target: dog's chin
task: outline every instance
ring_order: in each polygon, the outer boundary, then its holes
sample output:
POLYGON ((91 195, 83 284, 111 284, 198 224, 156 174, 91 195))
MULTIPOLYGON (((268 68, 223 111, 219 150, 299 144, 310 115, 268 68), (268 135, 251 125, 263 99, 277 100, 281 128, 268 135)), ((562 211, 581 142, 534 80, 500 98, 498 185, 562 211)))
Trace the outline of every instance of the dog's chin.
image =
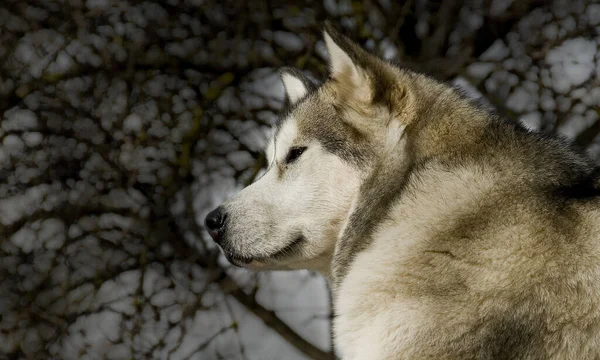
POLYGON ((266 259, 264 258, 258 259, 247 257, 242 257, 229 253, 225 253, 225 256, 229 262, 233 265, 237 267, 244 268, 251 270, 259 271, 270 270, 284 270, 288 268, 285 265, 273 259, 266 259))
POLYGON ((254 261, 254 259, 253 258, 240 256, 228 251, 223 251, 224 254, 229 263, 238 267, 246 267, 254 261))
POLYGON ((253 257, 249 256, 243 256, 231 251, 223 251, 226 258, 232 265, 253 270, 284 270, 288 268, 285 265, 286 260, 295 259, 299 254, 300 249, 305 242, 305 238, 299 235, 295 240, 278 251, 266 255, 253 257))
POLYGON ((246 266, 246 268, 255 271, 265 271, 282 270, 286 270, 287 268, 283 265, 276 262, 263 260, 254 260, 246 266))

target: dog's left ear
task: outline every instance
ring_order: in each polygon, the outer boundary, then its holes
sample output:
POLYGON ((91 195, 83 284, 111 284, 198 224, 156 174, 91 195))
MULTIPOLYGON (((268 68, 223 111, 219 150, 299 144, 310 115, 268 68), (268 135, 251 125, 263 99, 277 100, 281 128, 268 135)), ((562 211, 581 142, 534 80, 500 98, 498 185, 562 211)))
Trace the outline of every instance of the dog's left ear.
POLYGON ((370 105, 376 103, 388 103, 394 95, 398 89, 394 76, 394 72, 391 66, 377 57, 367 52, 354 42, 339 32, 327 20, 325 24, 323 33, 329 57, 330 78, 334 80, 341 96, 347 101, 357 101, 365 105, 370 105))
MULTIPOLYGON (((380 120, 386 118, 386 127, 391 130, 389 139, 396 139, 403 132, 404 127, 412 120, 405 115, 411 112, 406 110, 414 104, 414 96, 411 91, 409 83, 406 76, 391 65, 374 55, 369 53, 347 37, 336 30, 330 23, 326 22, 324 28, 324 38, 329 56, 330 79, 332 79, 331 88, 335 93, 336 100, 345 105, 340 108, 356 110, 363 115, 384 110, 390 116, 379 116, 380 120)), ((365 128, 368 133, 372 127, 380 125, 372 121, 373 116, 363 116, 362 123, 355 123, 356 127, 365 128)))
POLYGON ((285 91, 286 96, 286 100, 291 104, 295 104, 300 100, 305 97, 314 86, 310 80, 303 74, 299 71, 295 69, 287 67, 285 67, 280 70, 280 77, 283 83, 285 91))
POLYGON ((358 85, 364 75, 364 70, 357 62, 357 58, 363 56, 363 50, 342 34, 338 32, 328 20, 325 24, 323 34, 329 58, 330 78, 337 79, 343 78, 354 83, 354 85, 358 85))

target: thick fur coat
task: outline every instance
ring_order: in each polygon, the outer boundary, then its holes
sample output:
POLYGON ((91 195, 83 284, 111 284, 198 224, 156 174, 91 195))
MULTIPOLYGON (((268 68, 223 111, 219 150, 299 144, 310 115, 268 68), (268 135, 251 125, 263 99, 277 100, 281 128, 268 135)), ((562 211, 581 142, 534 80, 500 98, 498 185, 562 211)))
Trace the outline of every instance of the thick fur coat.
POLYGON ((232 263, 255 269, 314 269, 332 279, 335 305, 334 335, 344 359, 600 359, 600 205, 598 171, 583 154, 560 139, 528 131, 464 97, 458 90, 424 75, 401 69, 368 53, 327 25, 324 35, 330 58, 330 77, 317 87, 296 70, 284 69, 281 73, 289 104, 266 151, 269 167, 261 178, 218 208, 224 221, 211 232, 232 263))

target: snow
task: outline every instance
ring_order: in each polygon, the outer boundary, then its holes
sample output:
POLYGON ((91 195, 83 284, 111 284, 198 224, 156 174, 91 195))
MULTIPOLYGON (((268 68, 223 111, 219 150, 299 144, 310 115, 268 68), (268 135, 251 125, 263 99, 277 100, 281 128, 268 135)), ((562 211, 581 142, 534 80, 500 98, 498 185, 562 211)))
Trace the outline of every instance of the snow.
POLYGON ((571 108, 572 104, 572 101, 570 97, 562 96, 558 96, 556 99, 559 111, 564 113, 568 112, 571 108))
POLYGON ((541 108, 546 111, 552 111, 556 109, 556 104, 553 97, 549 96, 543 96, 541 99, 541 108))
POLYGON ((453 86, 463 91, 466 95, 475 100, 481 99, 483 96, 483 94, 477 90, 477 88, 473 86, 470 82, 465 79, 464 77, 458 76, 452 82, 453 86))
POLYGON ((87 0, 85 4, 90 10, 95 10, 104 9, 110 6, 110 1, 108 0, 87 0))
POLYGON ((36 240, 36 235, 34 231, 30 228, 24 227, 17 231, 10 239, 13 244, 19 248, 25 253, 29 253, 36 248, 35 244, 36 240))
POLYGON ((588 19, 588 22, 592 25, 599 25, 600 23, 600 4, 589 4, 586 10, 586 14, 588 19))
POLYGON ((302 38, 295 34, 288 32, 281 31, 277 31, 273 33, 273 38, 276 44, 290 51, 298 52, 304 48, 304 44, 302 38))
POLYGON ((143 295, 149 298, 154 294, 169 285, 169 280, 164 277, 162 267, 152 266, 146 270, 144 275, 143 286, 143 295))
POLYGON ((36 329, 30 329, 25 332, 24 340, 23 338, 21 349, 27 356, 33 354, 41 348, 43 344, 40 335, 36 329))
POLYGON ((519 119, 522 124, 528 129, 532 131, 536 131, 540 130, 542 123, 542 117, 540 113, 538 112, 532 112, 523 116, 519 119))
MULTIPOLYGON (((251 151, 258 152, 262 151, 271 133, 271 128, 267 126, 258 126, 255 121, 245 121, 234 119, 227 122, 227 130, 240 141, 241 145, 242 144, 251 151)), ((275 117, 274 113, 270 113, 257 114, 258 118, 268 123, 275 121, 271 116, 275 117)))
POLYGON ((581 99, 585 97, 588 92, 587 89, 583 88, 579 88, 572 91, 571 94, 570 94, 573 99, 581 99))
POLYGON ((563 20, 561 24, 563 29, 567 33, 571 32, 575 30, 577 26, 575 19, 571 16, 569 16, 563 20))
POLYGON ((8 20, 3 24, 6 29, 13 32, 24 32, 28 30, 29 28, 25 20, 17 16, 11 16, 9 15, 8 11, 5 13, 0 13, 0 17, 4 20, 4 16, 8 16, 8 20))
POLYGON ((106 355, 107 359, 112 360, 116 360, 127 359, 132 358, 131 351, 130 347, 126 344, 114 344, 113 346, 112 344, 106 355))
POLYGON ((234 152, 229 152, 226 156, 227 159, 237 171, 245 169, 251 166, 255 161, 253 157, 246 151, 232 151, 234 152))
POLYGON ((311 316, 320 315, 325 320, 330 315, 329 299, 326 281, 317 275, 304 270, 296 273, 284 272, 274 272, 261 274, 257 300, 268 309, 273 309, 278 315, 298 332, 303 337, 319 347, 326 348, 329 344, 328 339, 330 331, 329 323, 325 321, 309 321, 311 316), (303 319, 297 311, 301 309, 306 309, 303 319), (298 296, 298 294, 311 294, 311 296, 298 296), (298 326, 306 323, 311 324, 307 326, 298 326))
POLYGON ((37 146, 41 144, 43 140, 43 137, 41 133, 37 132, 28 132, 22 135, 22 137, 25 143, 28 147, 33 147, 37 146))
POLYGON ((49 29, 43 29, 30 33, 21 38, 14 52, 15 57, 27 70, 29 74, 35 78, 41 78, 42 74, 46 68, 55 57, 56 53, 61 49, 65 41, 65 37, 56 31, 49 29), (44 44, 40 47, 38 44, 44 44))
POLYGON ((336 2, 336 0, 324 0, 323 3, 325 9, 330 15, 334 16, 338 14, 338 10, 336 2))
POLYGON ((137 270, 130 270, 132 271, 127 271, 122 273, 119 277, 119 281, 123 283, 126 286, 131 286, 129 287, 137 286, 139 283, 141 276, 141 271, 137 270))
POLYGON ((37 119, 37 115, 32 111, 27 109, 22 109, 14 108, 4 113, 4 118, 1 122, 1 128, 7 131, 26 130, 35 129, 38 125, 37 119))
POLYGON ((44 244, 46 248, 52 250, 60 248, 63 244, 65 240, 65 226, 63 222, 59 219, 53 218, 44 220, 41 224, 38 233, 38 241, 43 244, 44 244))
POLYGON ((583 97, 583 101, 586 105, 591 106, 600 106, 600 87, 595 87, 597 88, 594 88, 583 97))
POLYGON ((596 45, 594 41, 582 38, 576 38, 574 39, 569 39, 559 46, 550 50, 547 54, 545 60, 551 67, 552 85, 553 89, 559 93, 566 93, 573 87, 582 84, 589 79, 595 69, 594 57, 596 53, 597 49, 596 45))
POLYGON ((593 116, 588 117, 576 114, 569 117, 557 130, 558 133, 570 139, 574 139, 585 130, 594 124, 595 120, 593 116))
POLYGON ((577 103, 572 107, 571 112, 577 114, 582 114, 586 111, 587 107, 584 103, 577 103))
POLYGON ((315 45, 315 51, 316 53, 322 60, 327 61, 328 61, 329 57, 325 43, 321 40, 318 40, 315 45))
POLYGON ((2 145, 3 145, 5 151, 10 154, 16 155, 22 153, 25 147, 24 143, 19 136, 11 134, 4 137, 2 145))
POLYGON ((143 124, 141 116, 135 113, 128 115, 125 119, 123 123, 123 128, 125 132, 132 133, 137 133, 141 131, 142 129, 143 124))
POLYGON ((36 209, 42 202, 42 198, 49 192, 50 188, 47 184, 41 184, 43 185, 34 186, 27 189, 24 193, 5 198, 0 203, 0 224, 9 225, 20 219, 22 215, 29 214, 36 210, 36 209))
POLYGON ((176 305, 169 307, 168 315, 168 319, 170 323, 175 324, 179 323, 182 319, 183 313, 181 306, 177 305, 176 305))
POLYGON ((505 58, 509 55, 510 51, 503 41, 499 39, 494 42, 480 57, 480 61, 497 61, 501 60, 505 58))
POLYGON ((479 63, 474 63, 470 65, 467 69, 467 73, 471 76, 476 79, 483 79, 487 77, 494 69, 496 65, 492 63, 478 62, 479 63))
POLYGON ((586 120, 589 124, 593 124, 597 122, 600 117, 600 115, 597 109, 590 109, 585 112, 585 116, 586 120))
POLYGON ((389 38, 386 38, 380 42, 381 53, 383 58, 389 60, 394 60, 398 58, 398 53, 399 53, 397 48, 394 44, 389 38))
POLYGON ((246 104, 258 107, 261 105, 264 100, 256 98, 259 97, 267 100, 271 99, 275 101, 270 104, 279 105, 283 100, 284 94, 283 85, 279 77, 279 74, 271 69, 265 69, 258 69, 250 75, 251 82, 242 84, 241 88, 247 91, 242 98, 246 104), (254 103, 250 102, 251 97, 253 101, 259 101, 259 103, 254 103))
POLYGON ((165 307, 173 304, 175 300, 175 293, 173 290, 169 289, 165 289, 153 295, 150 301, 151 301, 152 305, 159 307, 165 307))
POLYGON ((106 346, 107 342, 116 341, 120 335, 121 314, 106 310, 100 312, 81 317, 76 320, 74 324, 69 327, 70 343, 77 346, 64 348, 62 355, 68 359, 79 358, 79 351, 85 349, 89 353, 96 355, 100 355, 105 353, 111 348, 106 346))
POLYGON ((61 51, 58 55, 55 62, 50 65, 47 71, 52 74, 60 74, 67 73, 72 68, 75 63, 72 57, 64 51, 61 51))
POLYGON ((228 132, 221 130, 214 130, 209 133, 208 137, 214 145, 216 150, 218 154, 226 154, 232 151, 236 151, 237 145, 233 136, 228 132))
POLYGON ((496 17, 502 15, 512 4, 514 0, 493 0, 491 4, 489 12, 492 17, 496 17))
POLYGON ((506 106, 512 110, 517 112, 521 112, 532 107, 532 105, 535 107, 534 99, 531 93, 524 88, 523 87, 519 87, 510 95, 506 102, 506 106))

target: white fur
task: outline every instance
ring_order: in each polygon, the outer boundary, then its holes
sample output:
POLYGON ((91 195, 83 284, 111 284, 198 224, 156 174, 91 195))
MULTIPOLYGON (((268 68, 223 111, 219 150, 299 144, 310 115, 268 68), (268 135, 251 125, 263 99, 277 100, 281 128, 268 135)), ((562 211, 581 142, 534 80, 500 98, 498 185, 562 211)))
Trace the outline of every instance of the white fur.
POLYGON ((398 151, 398 145, 406 145, 406 141, 402 142, 404 133, 406 128, 406 125, 400 123, 398 119, 392 119, 387 131, 386 138, 386 149, 390 152, 399 152, 402 157, 405 153, 405 151, 398 151))
MULTIPOLYGON (((373 246, 358 254, 347 277, 342 284, 336 297, 335 305, 337 316, 334 324, 336 347, 343 350, 344 359, 391 359, 409 349, 415 332, 422 324, 420 317, 426 314, 426 306, 414 301, 402 301, 397 297, 395 284, 401 285, 390 271, 389 266, 399 267, 402 248, 412 243, 411 238, 396 238, 403 229, 395 229, 380 232, 374 236, 381 242, 388 242, 389 246, 373 246), (393 242, 390 241, 391 235, 395 237, 393 242)), ((401 276, 400 272, 395 276, 401 276)))
POLYGON ((298 134, 298 130, 296 122, 294 118, 289 118, 283 124, 277 135, 277 140, 275 144, 275 161, 283 162, 288 152, 292 146, 298 134))
POLYGON ((324 37, 328 54, 329 54, 330 60, 329 64, 330 68, 330 73, 333 78, 349 70, 352 79, 358 79, 359 75, 359 70, 350 57, 331 37, 325 30, 324 37))
POLYGON ((289 99, 292 104, 303 98, 309 92, 302 80, 294 76, 290 73, 283 73, 281 77, 284 87, 289 99))
POLYGON ((348 89, 354 89, 353 96, 354 100, 365 103, 369 101, 372 97, 370 82, 369 78, 363 69, 353 62, 349 55, 335 42, 327 32, 324 32, 324 36, 327 50, 330 57, 329 65, 330 71, 330 76, 341 81, 338 82, 348 89))
POLYGON ((412 359, 411 353, 414 349, 419 335, 435 333, 439 331, 428 319, 431 315, 433 307, 424 300, 417 300, 413 297, 405 296, 404 288, 409 284, 419 283, 421 279, 412 275, 410 260, 415 253, 422 252, 428 243, 428 231, 438 220, 471 208, 472 203, 492 189, 495 184, 493 179, 488 179, 477 173, 477 169, 464 169, 453 174, 441 172, 438 178, 431 177, 422 185, 429 190, 424 196, 399 203, 392 208, 387 219, 376 229, 371 246, 357 255, 336 296, 335 305, 337 315, 335 323, 336 343, 337 347, 344 350, 344 359, 412 359))
POLYGON ((301 252, 280 260, 268 259, 251 262, 250 267, 256 269, 295 269, 306 268, 318 271, 326 275, 330 272, 331 257, 342 223, 347 214, 352 199, 358 188, 360 179, 356 170, 338 157, 325 151, 316 140, 312 140, 308 143, 302 143, 295 117, 289 117, 284 121, 275 138, 270 141, 266 151, 269 163, 269 167, 264 176, 224 203, 229 221, 227 228, 227 242, 223 248, 229 249, 238 255, 256 258, 263 258, 279 251, 289 245, 301 234, 307 240, 302 244, 301 252), (306 150, 293 164, 285 165, 285 160, 290 148, 305 145, 306 150))
POLYGON ((265 155, 267 162, 269 168, 272 164, 275 159, 275 146, 273 134, 271 134, 271 136, 267 143, 267 145, 265 149, 265 155))

